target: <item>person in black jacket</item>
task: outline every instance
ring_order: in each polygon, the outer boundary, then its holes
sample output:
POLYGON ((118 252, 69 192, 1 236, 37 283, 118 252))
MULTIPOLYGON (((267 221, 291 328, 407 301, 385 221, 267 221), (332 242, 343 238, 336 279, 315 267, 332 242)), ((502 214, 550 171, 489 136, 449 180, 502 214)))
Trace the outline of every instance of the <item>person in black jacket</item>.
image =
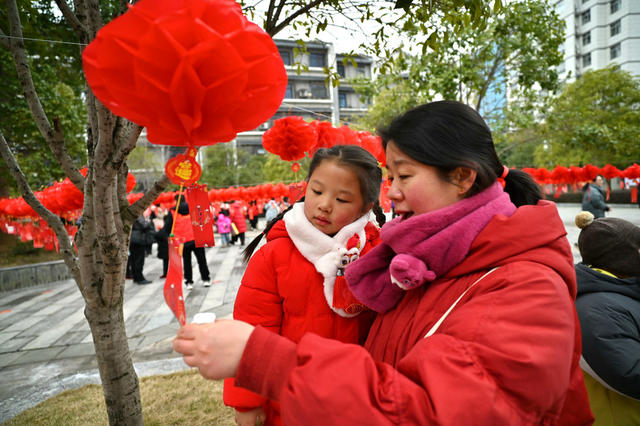
POLYGON ((163 265, 162 274, 160 277, 161 279, 166 277, 168 270, 169 261, 168 244, 168 239, 170 235, 173 222, 173 216, 170 210, 164 210, 164 215, 162 216, 163 222, 162 228, 155 233, 155 237, 157 244, 157 257, 162 259, 163 265))
POLYGON ((142 215, 133 223, 129 248, 129 258, 127 264, 127 276, 131 276, 136 284, 148 284, 152 282, 144 277, 143 273, 144 261, 146 254, 146 249, 148 245, 153 243, 154 239, 154 234, 153 224, 142 215))
POLYGON ((640 228, 629 222, 618 218, 596 218, 589 212, 581 212, 576 218, 576 225, 581 229, 578 244, 582 259, 576 266, 578 290, 576 304, 582 335, 582 356, 580 364, 584 372, 592 410, 597 423, 624 425, 640 424, 640 228))

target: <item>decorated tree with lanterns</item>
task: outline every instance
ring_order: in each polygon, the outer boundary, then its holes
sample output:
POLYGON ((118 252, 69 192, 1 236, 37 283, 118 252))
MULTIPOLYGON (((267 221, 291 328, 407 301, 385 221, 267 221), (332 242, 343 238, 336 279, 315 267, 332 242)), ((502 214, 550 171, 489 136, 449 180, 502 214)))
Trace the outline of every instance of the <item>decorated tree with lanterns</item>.
MULTIPOLYGON (((58 113, 42 102, 31 72, 39 57, 31 56, 25 47, 21 12, 15 0, 6 0, 6 20, 0 28, 1 44, 10 54, 22 94, 38 130, 67 179, 46 191, 33 192, 0 127, 0 152, 22 195, 10 211, 28 215, 38 221, 38 227, 48 228, 85 301, 85 315, 91 328, 110 424, 143 424, 138 381, 129 352, 123 314, 125 268, 132 224, 169 184, 170 177, 184 185, 196 182, 198 169, 187 158, 177 163, 145 193, 134 197, 126 195, 132 186, 127 161, 144 126, 151 143, 181 146, 190 149, 231 140, 237 132, 253 129, 276 111, 284 94, 286 77, 281 59, 270 37, 292 24, 304 23, 320 32, 328 25, 322 8, 352 12, 371 19, 372 10, 385 14, 385 9, 368 4, 360 9, 347 2, 333 0, 301 2, 271 1, 264 15, 264 31, 246 19, 238 4, 230 0, 139 0, 105 4, 96 0, 55 0, 60 14, 52 14, 51 19, 63 19, 76 36, 76 43, 87 46, 81 55, 88 86, 83 96, 86 108, 86 169, 84 173, 69 149, 71 126, 56 118, 58 113), (72 203, 81 204, 80 218, 65 217, 72 203), (78 220, 80 225, 74 235, 69 229, 71 219, 78 220)), ((459 28, 466 25, 481 27, 493 4, 500 8, 501 1, 471 0, 460 6, 422 1, 404 2, 398 13, 405 22, 428 22, 432 15, 440 12, 459 28)), ((389 57, 391 51, 384 48, 386 23, 380 18, 374 49, 389 57)), ((426 31, 423 43, 434 44, 440 35, 434 31, 426 31)), ((343 132, 342 138, 357 138, 363 144, 372 142, 366 134, 361 139, 343 132)), ((246 5, 250 17, 255 11, 254 6, 246 5)), ((386 9, 395 5, 380 1, 386 9)))

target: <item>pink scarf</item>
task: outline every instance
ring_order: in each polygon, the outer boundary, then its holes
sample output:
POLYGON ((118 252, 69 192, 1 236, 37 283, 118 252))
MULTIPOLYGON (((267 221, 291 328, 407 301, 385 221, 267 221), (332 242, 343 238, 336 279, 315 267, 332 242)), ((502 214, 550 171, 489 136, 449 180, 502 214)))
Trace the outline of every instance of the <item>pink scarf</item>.
POLYGON ((405 290, 410 290, 444 275, 466 257, 475 238, 495 215, 501 214, 510 217, 517 209, 499 183, 495 183, 480 193, 439 210, 414 216, 404 220, 400 217, 384 225, 381 232, 382 243, 375 247, 367 254, 349 265, 345 272, 345 277, 350 288, 357 299, 376 312, 383 313, 394 307, 404 294, 405 290))

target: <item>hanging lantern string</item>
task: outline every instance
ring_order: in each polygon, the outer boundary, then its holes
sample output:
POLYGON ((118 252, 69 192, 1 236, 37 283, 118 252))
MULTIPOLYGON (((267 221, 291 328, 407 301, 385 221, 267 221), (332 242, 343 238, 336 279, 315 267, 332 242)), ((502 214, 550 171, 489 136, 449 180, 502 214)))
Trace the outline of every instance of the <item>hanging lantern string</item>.
POLYGON ((180 185, 180 187, 178 197, 176 204, 174 216, 171 229, 170 236, 173 237, 176 220, 178 212, 178 209, 181 201, 183 188, 184 188, 184 183, 180 185))
POLYGON ((67 44, 72 45, 87 46, 87 43, 73 42, 64 41, 47 39, 43 39, 23 37, 18 37, 2 34, 0 34, 0 38, 13 39, 32 41, 44 42, 56 44, 67 44))

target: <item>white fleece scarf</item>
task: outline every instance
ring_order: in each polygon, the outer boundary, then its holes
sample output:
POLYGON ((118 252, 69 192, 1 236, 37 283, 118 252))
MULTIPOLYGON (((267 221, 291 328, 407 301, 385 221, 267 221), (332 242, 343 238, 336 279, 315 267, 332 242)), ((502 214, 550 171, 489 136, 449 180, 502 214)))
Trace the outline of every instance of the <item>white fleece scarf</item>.
POLYGON ((346 247, 348 240, 356 234, 360 240, 360 249, 354 249, 359 253, 366 243, 366 234, 364 229, 369 220, 369 211, 358 219, 342 228, 337 234, 331 237, 316 228, 309 222, 304 213, 304 203, 300 202, 295 204, 283 217, 288 234, 296 247, 305 258, 314 265, 317 271, 324 277, 323 288, 325 297, 330 308, 339 315, 343 317, 355 317, 358 313, 350 314, 339 308, 333 306, 334 283, 339 269, 342 265, 342 257, 347 254, 353 255, 352 249, 348 251, 346 247))

